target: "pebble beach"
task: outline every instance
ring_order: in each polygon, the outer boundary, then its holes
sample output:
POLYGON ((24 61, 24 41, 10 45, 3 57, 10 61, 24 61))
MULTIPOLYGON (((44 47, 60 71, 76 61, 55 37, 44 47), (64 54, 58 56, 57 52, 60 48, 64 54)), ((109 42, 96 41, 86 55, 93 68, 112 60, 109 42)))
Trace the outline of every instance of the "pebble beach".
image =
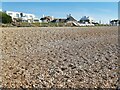
POLYGON ((1 43, 0 48, 1 52, 0 59, 1 67, 0 72, 1 70, 0 77, 0 86, 6 88, 116 88, 118 84, 118 73, 117 75, 118 69, 118 27, 109 27, 105 26, 107 27, 20 27, 18 28, 14 27, 0 28, 0 41, 1 43))

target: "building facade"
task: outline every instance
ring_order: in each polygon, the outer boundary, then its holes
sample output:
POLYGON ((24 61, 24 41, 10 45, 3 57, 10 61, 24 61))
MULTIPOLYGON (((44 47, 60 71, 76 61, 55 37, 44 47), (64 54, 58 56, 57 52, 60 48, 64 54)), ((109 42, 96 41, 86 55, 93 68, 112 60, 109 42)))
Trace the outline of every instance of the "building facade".
POLYGON ((52 16, 43 16, 40 20, 45 23, 46 23, 50 22, 54 20, 54 17, 52 16))
POLYGON ((82 24, 90 24, 94 23, 94 22, 93 18, 92 18, 88 16, 84 16, 78 21, 82 24))
POLYGON ((31 14, 19 12, 7 11, 5 11, 6 14, 12 17, 12 20, 15 22, 19 21, 31 23, 39 22, 41 21, 37 18, 36 18, 34 14, 31 14))
POLYGON ((115 26, 120 26, 120 20, 111 20, 110 23, 110 25, 115 26))

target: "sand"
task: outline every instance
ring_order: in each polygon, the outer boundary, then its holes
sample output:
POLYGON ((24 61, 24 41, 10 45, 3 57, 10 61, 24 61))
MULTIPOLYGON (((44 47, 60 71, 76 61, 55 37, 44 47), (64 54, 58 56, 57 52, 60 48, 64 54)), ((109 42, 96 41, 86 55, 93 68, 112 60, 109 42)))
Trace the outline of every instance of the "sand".
POLYGON ((1 60, 1 69, 0 79, 1 87, 8 88, 64 88, 85 88, 83 87, 90 88, 116 88, 118 83, 117 84, 118 76, 117 72, 118 68, 118 59, 117 55, 118 45, 118 28, 116 27, 55 27, 29 27, 13 28, 8 27, 10 28, 0 28, 0 34, 1 46, 0 44, 1 52, 0 58, 1 60))

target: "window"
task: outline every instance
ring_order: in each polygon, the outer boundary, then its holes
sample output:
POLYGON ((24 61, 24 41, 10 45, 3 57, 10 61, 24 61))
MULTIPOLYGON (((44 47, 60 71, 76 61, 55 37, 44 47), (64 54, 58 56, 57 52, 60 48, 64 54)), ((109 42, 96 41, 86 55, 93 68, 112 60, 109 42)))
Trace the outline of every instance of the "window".
POLYGON ((31 14, 30 17, 32 18, 31 14))
POLYGON ((39 20, 35 20, 33 21, 39 22, 39 20))
POLYGON ((8 15, 12 15, 12 13, 8 13, 8 15))
POLYGON ((19 14, 16 14, 16 17, 19 17, 19 14))

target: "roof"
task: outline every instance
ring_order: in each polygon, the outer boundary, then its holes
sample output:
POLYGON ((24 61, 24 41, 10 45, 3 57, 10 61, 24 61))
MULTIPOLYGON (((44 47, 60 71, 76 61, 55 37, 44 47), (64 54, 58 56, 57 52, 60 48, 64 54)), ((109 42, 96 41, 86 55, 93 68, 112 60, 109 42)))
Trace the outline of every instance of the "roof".
POLYGON ((52 17, 50 16, 46 16, 40 19, 41 20, 47 20, 45 19, 49 20, 52 20, 52 17))
POLYGON ((92 20, 94 19, 88 16, 84 16, 79 20, 92 20))
POLYGON ((29 15, 36 16, 34 14, 28 13, 19 12, 13 11, 4 11, 7 13, 16 13, 21 14, 21 13, 25 15, 29 15))
POLYGON ((66 22, 66 19, 53 19, 55 20, 51 21, 52 22, 66 22))
POLYGON ((68 16, 70 17, 67 17, 66 21, 78 21, 71 16, 68 16))
POLYGON ((110 22, 115 22, 119 21, 120 23, 120 20, 113 20, 110 22))
POLYGON ((65 22, 67 20, 65 19, 59 19, 59 22, 65 22))

